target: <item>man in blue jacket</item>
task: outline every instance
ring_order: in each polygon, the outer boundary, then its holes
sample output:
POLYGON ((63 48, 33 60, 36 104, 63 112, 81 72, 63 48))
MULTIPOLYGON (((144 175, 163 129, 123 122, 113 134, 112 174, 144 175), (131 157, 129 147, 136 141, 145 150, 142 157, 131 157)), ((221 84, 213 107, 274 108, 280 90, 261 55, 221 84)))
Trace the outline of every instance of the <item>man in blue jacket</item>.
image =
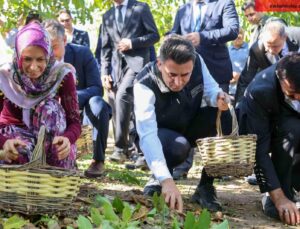
MULTIPOLYGON (((192 0, 178 8, 173 27, 170 33, 183 35, 192 42, 197 51, 203 59, 210 73, 225 93, 229 91, 229 83, 232 78, 232 66, 228 50, 226 43, 237 38, 239 30, 239 26, 238 17, 233 0, 192 0)), ((192 165, 193 152, 191 152, 186 162, 175 169, 173 177, 177 179, 185 175, 192 165)))
POLYGON ((84 110, 83 119, 83 123, 89 123, 93 125, 93 146, 94 150, 93 155, 93 161, 89 167, 85 172, 85 175, 89 177, 96 177, 101 176, 104 170, 104 155, 106 147, 109 127, 109 122, 111 110, 110 106, 103 100, 103 90, 100 78, 99 70, 95 59, 89 48, 73 44, 67 44, 63 26, 57 21, 53 20, 49 20, 44 22, 45 29, 49 32, 51 40, 54 55, 57 60, 72 64, 76 68, 77 87, 77 91, 80 110, 84 110))

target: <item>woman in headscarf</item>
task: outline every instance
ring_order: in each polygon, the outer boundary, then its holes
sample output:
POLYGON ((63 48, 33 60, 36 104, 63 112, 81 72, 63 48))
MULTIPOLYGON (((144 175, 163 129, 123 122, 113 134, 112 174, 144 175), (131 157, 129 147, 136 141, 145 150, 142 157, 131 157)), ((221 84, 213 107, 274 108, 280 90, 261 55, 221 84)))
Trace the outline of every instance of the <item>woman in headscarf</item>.
POLYGON ((3 93, 0 97, 0 147, 3 151, 0 155, 0 160, 5 163, 22 164, 30 161, 32 152, 36 142, 39 129, 43 124, 46 128, 46 135, 45 144, 46 160, 49 165, 72 169, 75 168, 76 152, 76 148, 75 143, 80 134, 81 130, 80 120, 73 67, 68 64, 56 62, 53 56, 50 41, 47 33, 39 23, 34 22, 25 26, 18 32, 15 43, 15 53, 13 63, 8 66, 2 66, 0 70, 0 89, 3 93))

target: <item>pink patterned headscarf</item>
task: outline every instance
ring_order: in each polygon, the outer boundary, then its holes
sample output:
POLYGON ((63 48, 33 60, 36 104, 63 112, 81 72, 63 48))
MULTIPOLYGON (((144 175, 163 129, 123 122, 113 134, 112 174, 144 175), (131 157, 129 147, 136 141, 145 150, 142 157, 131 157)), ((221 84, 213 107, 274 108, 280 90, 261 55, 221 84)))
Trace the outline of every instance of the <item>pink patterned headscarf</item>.
POLYGON ((68 64, 56 62, 52 52, 49 36, 40 23, 32 22, 25 26, 18 32, 15 43, 15 53, 13 63, 12 65, 0 66, 0 89, 10 101, 23 109, 23 121, 29 128, 31 124, 30 110, 46 98, 53 98, 56 94, 57 90, 65 75, 71 72, 75 74, 74 67, 68 64), (39 78, 33 81, 22 71, 22 51, 29 46, 36 46, 40 47, 44 50, 47 61, 47 66, 45 70, 39 78))
POLYGON ((22 67, 22 61, 21 56, 22 52, 26 47, 31 46, 37 46, 43 49, 46 55, 47 61, 48 63, 52 54, 53 56, 52 52, 50 40, 48 33, 45 30, 40 23, 36 22, 32 22, 22 28, 18 33, 15 40, 15 52, 17 60, 18 68, 21 69, 22 67))

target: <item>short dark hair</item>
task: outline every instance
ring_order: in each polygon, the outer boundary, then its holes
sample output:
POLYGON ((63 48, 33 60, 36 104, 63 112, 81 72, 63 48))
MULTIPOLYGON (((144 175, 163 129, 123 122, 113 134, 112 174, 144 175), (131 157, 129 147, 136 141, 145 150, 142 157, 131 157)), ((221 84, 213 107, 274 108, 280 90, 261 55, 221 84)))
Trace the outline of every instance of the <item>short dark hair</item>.
POLYGON ((276 69, 276 73, 280 81, 281 80, 286 79, 295 86, 295 90, 298 92, 300 92, 300 53, 296 52, 293 52, 286 56, 281 59, 278 63, 276 69))
POLYGON ((255 1, 252 0, 248 0, 244 2, 241 8, 242 10, 243 11, 244 11, 249 8, 252 7, 255 9, 255 1))
POLYGON ((160 48, 159 59, 163 62, 170 59, 174 61, 174 62, 178 64, 182 64, 186 63, 191 60, 195 63, 196 53, 195 49, 194 47, 190 41, 186 39, 182 36, 174 34, 167 36, 160 48))
POLYGON ((32 11, 30 11, 27 16, 25 20, 25 25, 29 24, 32 20, 36 20, 40 22, 41 23, 42 23, 42 19, 39 13, 32 11))
POLYGON ((58 16, 63 13, 64 13, 68 14, 72 19, 72 15, 70 10, 66 9, 61 9, 58 13, 58 15, 56 16, 58 16))

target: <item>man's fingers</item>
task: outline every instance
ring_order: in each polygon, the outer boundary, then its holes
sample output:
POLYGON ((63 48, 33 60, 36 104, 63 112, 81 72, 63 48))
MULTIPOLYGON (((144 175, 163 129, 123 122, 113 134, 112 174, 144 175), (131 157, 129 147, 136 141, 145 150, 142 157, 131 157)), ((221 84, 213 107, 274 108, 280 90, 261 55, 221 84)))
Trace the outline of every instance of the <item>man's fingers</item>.
POLYGON ((299 209, 297 209, 296 214, 296 220, 297 224, 300 224, 300 214, 299 209))
POLYGON ((178 196, 177 199, 177 203, 176 208, 181 214, 183 211, 183 202, 181 196, 178 196))
POLYGON ((165 194, 165 202, 168 206, 169 205, 170 199, 170 194, 166 193, 165 194))
POLYGON ((173 192, 170 196, 170 201, 169 205, 171 209, 175 209, 176 203, 176 197, 174 193, 173 192))

